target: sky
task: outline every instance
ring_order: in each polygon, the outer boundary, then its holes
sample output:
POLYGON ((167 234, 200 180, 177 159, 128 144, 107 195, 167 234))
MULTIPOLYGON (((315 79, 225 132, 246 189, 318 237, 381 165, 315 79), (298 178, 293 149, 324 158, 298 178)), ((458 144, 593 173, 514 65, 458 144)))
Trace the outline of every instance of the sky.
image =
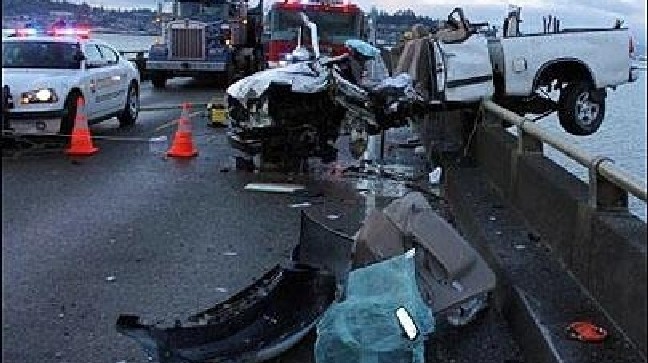
MULTIPOLYGON (((363 9, 368 10, 374 5, 379 8, 391 12, 401 9, 413 9, 417 14, 443 18, 455 7, 459 6, 463 8, 466 15, 472 22, 482 22, 487 21, 492 24, 500 26, 506 13, 509 4, 514 4, 522 7, 522 30, 526 32, 536 32, 542 30, 542 16, 557 15, 560 20, 561 28, 582 27, 604 27, 611 26, 617 18, 623 19, 637 40, 645 46, 646 42, 646 5, 645 0, 511 0, 461 0, 457 1, 445 0, 350 0, 360 5, 363 9)), ((102 5, 106 7, 117 8, 147 7, 156 9, 158 0, 84 0, 91 5, 102 5)), ((251 0, 249 4, 255 4, 259 0, 251 0)), ((79 3, 83 0, 71 0, 79 3)), ((265 0, 266 4, 271 1, 265 0)))

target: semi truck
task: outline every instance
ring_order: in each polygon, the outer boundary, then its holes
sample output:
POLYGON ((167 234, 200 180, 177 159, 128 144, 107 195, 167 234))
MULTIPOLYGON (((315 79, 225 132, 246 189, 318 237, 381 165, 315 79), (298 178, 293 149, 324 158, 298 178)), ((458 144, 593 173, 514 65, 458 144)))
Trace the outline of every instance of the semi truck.
POLYGON ((173 14, 170 20, 162 23, 161 40, 151 46, 146 64, 146 69, 155 88, 164 88, 168 79, 179 76, 187 76, 196 78, 217 80, 228 84, 238 77, 251 74, 263 68, 265 63, 261 39, 263 28, 263 0, 255 8, 248 8, 248 0, 174 0, 173 14))

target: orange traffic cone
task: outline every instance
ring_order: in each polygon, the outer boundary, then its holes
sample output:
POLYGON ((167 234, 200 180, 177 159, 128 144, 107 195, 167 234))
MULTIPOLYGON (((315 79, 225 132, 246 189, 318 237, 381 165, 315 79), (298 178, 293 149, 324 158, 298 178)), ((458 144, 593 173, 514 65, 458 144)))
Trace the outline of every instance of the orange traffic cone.
POLYGON ((178 122, 178 128, 171 147, 167 153, 168 156, 177 157, 193 157, 199 154, 194 145, 192 138, 191 127, 188 110, 189 106, 186 102, 182 106, 183 108, 181 116, 178 122))
POLYGON ((97 152, 98 148, 94 147, 88 126, 88 122, 85 110, 84 97, 78 97, 77 102, 77 110, 74 122, 74 125, 68 149, 65 150, 66 154, 71 155, 91 155, 97 152))

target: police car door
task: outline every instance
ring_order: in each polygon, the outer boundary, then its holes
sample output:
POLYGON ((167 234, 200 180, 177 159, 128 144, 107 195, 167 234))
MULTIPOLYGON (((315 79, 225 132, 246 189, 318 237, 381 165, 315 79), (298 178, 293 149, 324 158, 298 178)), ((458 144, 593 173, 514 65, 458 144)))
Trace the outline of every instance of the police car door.
POLYGON ((107 63, 106 67, 108 74, 108 78, 104 81, 106 89, 105 100, 107 108, 114 112, 123 110, 126 102, 126 96, 128 85, 128 77, 126 69, 119 63, 119 54, 111 48, 102 44, 98 44, 99 48, 102 54, 103 58, 107 63))
POLYGON ((84 81, 86 89, 86 110, 89 118, 96 118, 106 115, 110 110, 110 106, 106 96, 109 91, 107 85, 107 80, 110 76, 106 61, 104 59, 97 45, 93 43, 86 43, 84 47, 86 75, 84 81))

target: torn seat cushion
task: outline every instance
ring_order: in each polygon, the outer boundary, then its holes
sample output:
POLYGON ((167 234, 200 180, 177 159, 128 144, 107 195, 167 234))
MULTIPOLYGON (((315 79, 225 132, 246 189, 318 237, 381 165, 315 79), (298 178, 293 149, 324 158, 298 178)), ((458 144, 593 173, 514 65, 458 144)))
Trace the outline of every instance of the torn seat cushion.
POLYGON ((448 223, 432 209, 423 195, 417 192, 411 192, 403 197, 393 201, 382 211, 375 210, 365 220, 356 237, 356 244, 354 258, 354 266, 363 266, 393 257, 414 246, 417 252, 415 258, 417 282, 425 300, 435 314, 443 311, 476 296, 494 289, 496 281, 494 273, 468 242, 448 223))

